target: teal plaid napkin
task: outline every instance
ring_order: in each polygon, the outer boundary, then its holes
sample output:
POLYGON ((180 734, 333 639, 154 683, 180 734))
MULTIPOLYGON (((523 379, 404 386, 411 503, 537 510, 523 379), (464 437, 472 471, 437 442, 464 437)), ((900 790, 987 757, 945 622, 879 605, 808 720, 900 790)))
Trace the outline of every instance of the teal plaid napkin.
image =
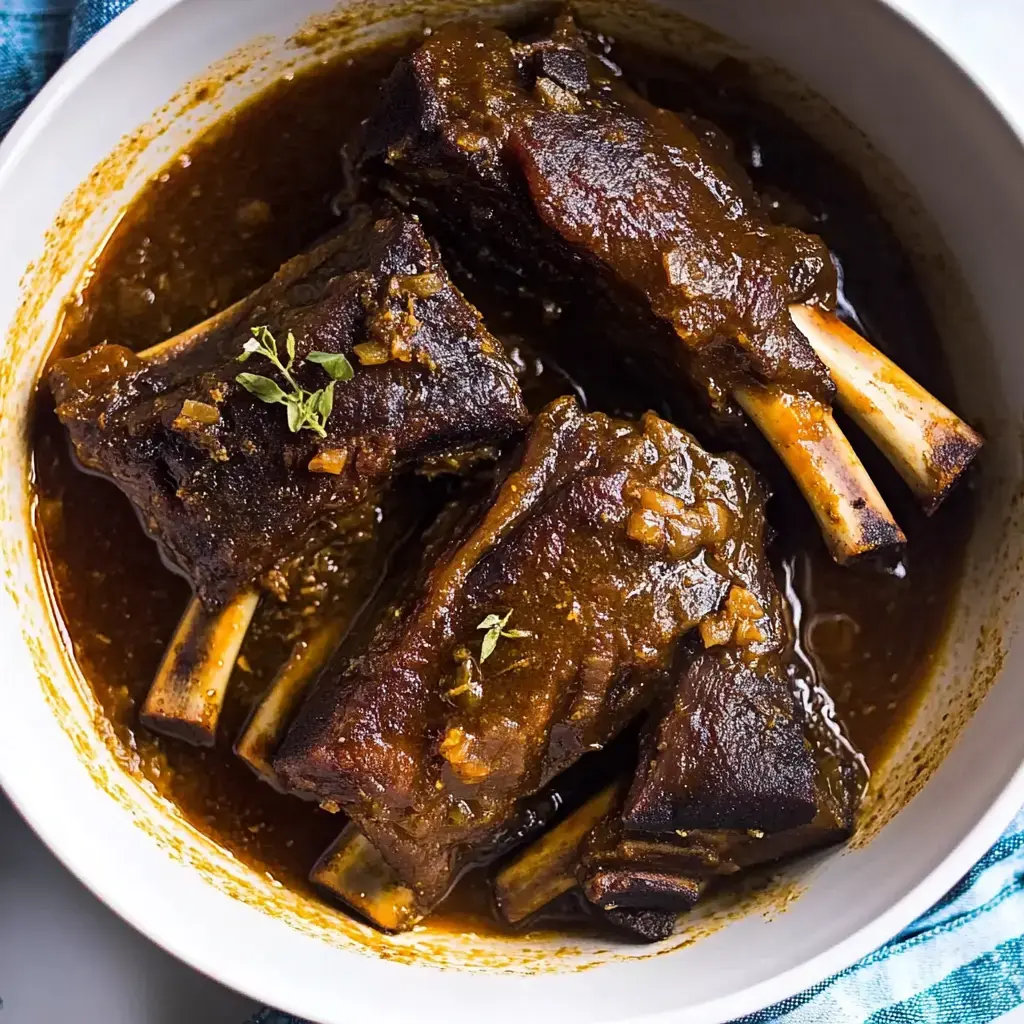
MULTIPOLYGON (((952 891, 930 911, 881 949, 812 989, 752 1015, 735 1024, 986 1024, 1024 1003, 1024 811, 996 845, 952 891)), ((130 4, 130 0, 0 0, 0 138, 62 60, 130 4)), ((269 1008, 256 1015, 249 1024, 306 1024, 269 1008)))

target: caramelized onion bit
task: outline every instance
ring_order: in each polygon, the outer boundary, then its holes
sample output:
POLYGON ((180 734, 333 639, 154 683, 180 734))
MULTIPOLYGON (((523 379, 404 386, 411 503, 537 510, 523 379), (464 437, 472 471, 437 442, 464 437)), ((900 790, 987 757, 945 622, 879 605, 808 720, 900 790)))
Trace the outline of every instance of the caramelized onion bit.
POLYGON ((449 764, 456 775, 463 783, 471 784, 479 782, 491 772, 489 766, 473 754, 476 739, 459 726, 449 728, 439 746, 439 752, 449 764))
POLYGON ((644 509, 638 509, 631 514, 627 525, 627 532, 629 537, 641 543, 660 548, 664 546, 666 538, 664 517, 644 509))
POLYGON ((765 634, 756 623, 765 616, 765 612, 754 594, 746 588, 735 584, 731 587, 724 606, 720 611, 705 618, 700 624, 699 629, 705 647, 709 648, 734 642, 739 646, 765 641, 765 634))
POLYGON ((666 492, 652 488, 643 488, 640 493, 640 501, 642 508, 658 513, 664 516, 681 516, 688 512, 688 507, 682 500, 666 492))
POLYGON ((706 542, 712 545, 726 540, 730 534, 732 517, 728 508, 718 501, 710 500, 703 506, 706 542))
POLYGON ((675 517, 666 520, 667 546, 670 554, 675 558, 681 559, 688 557, 701 547, 704 540, 703 522, 695 515, 675 517))
POLYGON ((579 113, 582 108, 581 102, 575 94, 564 88, 549 78, 541 76, 537 78, 535 88, 545 105, 554 110, 564 113, 579 113))
POLYGON ((349 458, 349 452, 345 449, 330 448, 319 451, 308 463, 308 468, 310 472, 338 475, 344 470, 349 458))
POLYGON ((387 364, 391 357, 390 349, 382 341, 377 340, 353 345, 353 352, 363 366, 387 364))
POLYGON ((179 412, 172 425, 174 429, 182 431, 194 429, 198 426, 207 426, 215 424, 221 420, 220 411, 215 405, 191 399, 185 399, 179 412))
POLYGON ((683 500, 663 490, 647 487, 640 490, 638 495, 639 507, 633 511, 627 524, 627 533, 633 539, 659 549, 666 549, 673 558, 687 558, 701 547, 712 546, 726 539, 729 532, 730 518, 728 510, 720 502, 708 501, 702 505, 690 506, 683 500))
POLYGON ((444 289, 444 281, 438 273, 428 271, 419 274, 404 276, 399 279, 399 286, 401 290, 410 293, 417 298, 426 299, 435 295, 444 289))

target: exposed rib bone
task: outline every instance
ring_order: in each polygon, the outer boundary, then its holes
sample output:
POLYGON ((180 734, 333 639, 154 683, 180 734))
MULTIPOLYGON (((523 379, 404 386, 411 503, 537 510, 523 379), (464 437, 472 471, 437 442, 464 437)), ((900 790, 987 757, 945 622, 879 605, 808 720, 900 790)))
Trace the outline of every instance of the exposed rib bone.
POLYGON ((498 874, 495 889, 499 910, 508 923, 518 923, 577 885, 575 870, 580 844, 593 827, 608 814, 622 790, 622 782, 604 788, 554 828, 544 834, 498 874))
POLYGON ((774 448, 812 508, 833 557, 841 564, 865 556, 904 545, 906 538, 827 406, 806 396, 795 396, 773 389, 751 386, 736 390, 735 396, 743 409, 774 448))
POLYGON ((344 616, 332 616, 307 638, 299 640, 294 646, 287 660, 275 676, 267 691, 253 711, 235 745, 235 752, 262 779, 279 790, 280 783, 270 763, 296 708, 312 680, 323 666, 341 639, 350 621, 344 616))
MULTIPOLYGON (((214 746, 217 727, 232 669, 259 599, 259 590, 247 590, 214 611, 207 611, 196 597, 192 598, 168 646, 140 714, 142 722, 153 730, 199 746, 214 746)), ((195 325, 139 353, 141 359, 157 363, 182 352, 240 313, 248 300, 247 296, 195 325)))
POLYGON ((154 730, 200 746, 213 746, 229 679, 239 650, 259 600, 258 590, 247 590, 218 609, 209 612, 196 597, 191 600, 168 646, 142 709, 140 717, 143 723, 154 730))
MULTIPOLYGON (((928 513, 935 510, 983 445, 982 437, 880 352, 834 316, 807 306, 793 305, 789 313, 834 377, 841 407, 862 427, 919 497, 928 513)), ((815 401, 753 386, 739 390, 735 396, 786 465, 814 511, 833 556, 841 563, 903 544, 906 539, 828 408, 815 401)), ((142 712, 143 721, 152 729, 201 745, 212 745, 230 673, 259 596, 247 591, 213 614, 192 600, 166 653, 142 712)), ((264 780, 277 785, 268 761, 301 694, 339 638, 330 623, 307 642, 297 645, 253 714, 235 750, 264 780)), ((248 296, 199 324, 139 354, 156 362, 178 353, 243 312, 248 296)), ((287 265, 297 274, 305 267, 301 257, 287 265)))
POLYGON ((789 308, 793 321, 831 373, 836 384, 841 408, 864 430, 916 494, 929 514, 938 507, 983 445, 981 436, 867 341, 832 314, 808 306, 796 305, 789 308))
POLYGON ((413 890, 402 883, 377 850, 354 824, 350 823, 316 863, 310 874, 310 881, 325 892, 348 905, 381 929, 391 932, 405 931, 422 918, 413 890))

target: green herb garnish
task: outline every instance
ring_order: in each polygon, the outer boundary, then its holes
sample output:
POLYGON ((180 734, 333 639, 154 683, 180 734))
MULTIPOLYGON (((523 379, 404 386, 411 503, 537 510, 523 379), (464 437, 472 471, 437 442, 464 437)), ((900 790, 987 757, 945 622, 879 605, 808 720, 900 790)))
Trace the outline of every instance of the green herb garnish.
POLYGON ((238 374, 235 379, 244 388, 264 403, 286 405, 289 429, 294 433, 307 428, 321 437, 326 437, 325 424, 333 409, 334 387, 337 382, 351 380, 354 374, 352 366, 344 354, 313 351, 304 360, 319 364, 332 380, 325 387, 310 393, 299 386, 292 374, 296 351, 296 342, 292 332, 288 332, 285 340, 286 362, 282 362, 275 337, 266 326, 252 327, 253 337, 246 341, 237 361, 244 362, 255 354, 263 356, 272 363, 291 390, 286 390, 270 377, 247 372, 238 374))
POLYGON ((505 629, 512 615, 511 609, 504 617, 500 617, 496 614, 489 614, 476 628, 487 631, 482 642, 479 659, 481 665, 492 654, 500 638, 506 638, 515 639, 531 637, 532 633, 528 631, 516 629, 505 629))

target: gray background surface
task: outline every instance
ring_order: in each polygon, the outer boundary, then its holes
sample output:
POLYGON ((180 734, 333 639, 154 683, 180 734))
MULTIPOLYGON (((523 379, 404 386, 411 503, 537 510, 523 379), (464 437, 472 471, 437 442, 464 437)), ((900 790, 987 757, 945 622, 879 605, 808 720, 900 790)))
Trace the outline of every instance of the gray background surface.
POLYGON ((0 1024, 242 1024, 256 1008, 252 1001, 219 985, 178 962, 120 920, 75 879, 39 841, 0 793, 0 999, 0 1024))

